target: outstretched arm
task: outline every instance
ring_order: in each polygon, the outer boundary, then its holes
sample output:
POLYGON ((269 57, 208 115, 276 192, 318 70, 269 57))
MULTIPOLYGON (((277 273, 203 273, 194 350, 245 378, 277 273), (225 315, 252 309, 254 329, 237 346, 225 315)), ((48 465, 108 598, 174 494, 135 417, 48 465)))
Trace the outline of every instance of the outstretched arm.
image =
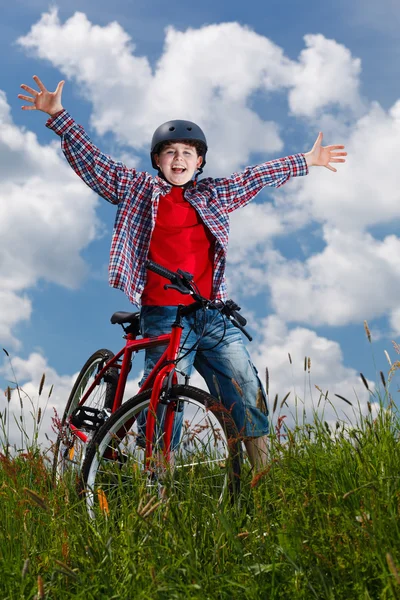
POLYGON ((306 161, 308 167, 315 166, 323 166, 334 172, 338 171, 329 163, 344 163, 346 158, 341 158, 347 156, 347 152, 340 152, 344 149, 344 145, 332 145, 323 147, 322 145, 323 134, 320 132, 314 145, 311 151, 304 154, 306 161))
POLYGON ((230 178, 215 179, 215 184, 220 198, 226 203, 228 211, 230 212, 245 205, 252 199, 266 186, 278 188, 284 184, 292 177, 306 175, 310 166, 323 166, 336 173, 336 170, 330 163, 344 163, 347 153, 342 151, 344 146, 340 145, 322 146, 322 133, 319 134, 312 150, 306 153, 292 155, 247 168, 242 172, 233 174, 230 178))
POLYGON ((63 87, 65 82, 60 80, 55 91, 53 92, 49 92, 36 74, 33 78, 39 89, 38 91, 23 83, 20 87, 31 95, 29 96, 21 94, 17 95, 19 99, 29 102, 31 104, 22 106, 22 110, 38 110, 46 113, 51 116, 53 116, 63 110, 61 99, 63 87))
POLYGON ((122 198, 129 194, 138 181, 139 173, 134 169, 129 169, 120 162, 116 162, 99 150, 91 141, 82 127, 76 123, 63 107, 61 100, 64 81, 59 82, 54 92, 49 92, 38 77, 34 76, 33 78, 38 87, 38 91, 25 84, 20 85, 29 95, 18 94, 18 97, 30 104, 22 106, 22 110, 37 110, 47 113, 50 117, 46 125, 61 137, 61 144, 62 150, 70 165, 76 173, 91 189, 111 203, 118 204, 122 198))

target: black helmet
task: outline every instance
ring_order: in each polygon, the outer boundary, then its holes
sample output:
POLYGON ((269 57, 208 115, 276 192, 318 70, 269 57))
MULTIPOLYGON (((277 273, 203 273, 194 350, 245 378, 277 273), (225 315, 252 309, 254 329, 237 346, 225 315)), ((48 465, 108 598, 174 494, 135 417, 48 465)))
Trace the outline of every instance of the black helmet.
POLYGON ((157 154, 158 146, 164 142, 170 142, 184 140, 189 140, 199 142, 205 147, 201 155, 203 159, 200 171, 201 172, 206 162, 205 158, 207 150, 207 142, 204 134, 200 127, 191 121, 183 120, 171 120, 159 126, 153 134, 151 145, 151 157, 152 165, 155 169, 159 169, 154 158, 154 154, 157 154))

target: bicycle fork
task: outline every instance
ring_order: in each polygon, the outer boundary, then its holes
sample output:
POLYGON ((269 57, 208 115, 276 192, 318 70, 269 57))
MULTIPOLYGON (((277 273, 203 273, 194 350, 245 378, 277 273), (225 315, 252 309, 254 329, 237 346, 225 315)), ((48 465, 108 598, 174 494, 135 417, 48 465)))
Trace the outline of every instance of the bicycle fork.
POLYGON ((169 463, 171 456, 171 444, 174 420, 176 409, 173 402, 168 402, 168 393, 170 386, 177 383, 177 378, 174 365, 167 365, 156 377, 153 387, 147 418, 146 427, 146 457, 145 462, 147 470, 151 470, 151 464, 153 455, 154 437, 156 427, 160 425, 157 422, 157 411, 159 406, 162 402, 161 397, 165 396, 167 400, 165 404, 166 408, 164 417, 162 438, 163 454, 165 462, 169 463))

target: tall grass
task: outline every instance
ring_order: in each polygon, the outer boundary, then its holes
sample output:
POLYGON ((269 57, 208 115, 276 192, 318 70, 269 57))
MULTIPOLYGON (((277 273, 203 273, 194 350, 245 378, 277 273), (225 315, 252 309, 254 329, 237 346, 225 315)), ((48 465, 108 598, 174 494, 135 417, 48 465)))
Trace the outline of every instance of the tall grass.
MULTIPOLYGON (((246 466, 240 500, 234 507, 228 500, 220 505, 203 499, 189 487, 186 496, 178 497, 171 493, 162 501, 148 494, 145 485, 139 485, 122 504, 117 518, 102 516, 93 521, 88 518, 83 502, 77 497, 73 483, 61 482, 53 486, 50 476, 49 459, 36 444, 19 453, 2 452, 0 456, 0 595, 3 600, 20 598, 91 599, 244 599, 387 599, 400 597, 400 480, 399 415, 387 389, 385 380, 384 394, 379 397, 380 410, 357 415, 351 427, 338 420, 332 427, 316 411, 310 424, 298 420, 293 429, 285 428, 283 418, 279 419, 270 440, 270 460, 267 468, 256 475, 246 466)), ((3 449, 9 447, 3 439, 3 449)))

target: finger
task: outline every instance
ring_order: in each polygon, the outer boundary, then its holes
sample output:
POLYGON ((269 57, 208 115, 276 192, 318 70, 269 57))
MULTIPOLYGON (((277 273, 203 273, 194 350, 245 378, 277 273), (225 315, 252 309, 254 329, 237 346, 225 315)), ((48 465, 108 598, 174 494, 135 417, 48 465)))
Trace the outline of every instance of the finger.
POLYGON ((19 99, 34 103, 35 102, 34 98, 20 94, 18 96, 19 99))
POLYGON ((324 166, 326 166, 326 168, 327 168, 333 172, 337 172, 337 169, 336 169, 330 165, 329 164, 324 166))
POLYGON ((343 145, 328 145, 330 146, 326 146, 325 148, 330 151, 335 150, 345 149, 344 148, 346 147, 343 145))
POLYGON ((61 95, 65 82, 64 80, 63 80, 58 83, 55 93, 56 95, 59 94, 61 95))
POLYGON ((38 94, 38 92, 29 86, 24 84, 21 84, 20 86, 21 88, 34 96, 37 96, 38 94))
POLYGON ((345 159, 337 158, 332 158, 328 161, 331 163, 331 162, 338 163, 342 163, 346 162, 345 159))
POLYGON ((347 152, 332 152, 331 151, 330 156, 334 157, 343 156, 347 156, 347 152))
POLYGON ((315 145, 321 145, 323 137, 323 133, 321 132, 319 132, 319 133, 316 140, 315 145))
POLYGON ((36 110, 36 106, 22 106, 21 109, 24 110, 36 110))
POLYGON ((34 75, 33 78, 34 80, 37 84, 40 90, 43 92, 47 91, 44 85, 41 81, 38 76, 34 75))

